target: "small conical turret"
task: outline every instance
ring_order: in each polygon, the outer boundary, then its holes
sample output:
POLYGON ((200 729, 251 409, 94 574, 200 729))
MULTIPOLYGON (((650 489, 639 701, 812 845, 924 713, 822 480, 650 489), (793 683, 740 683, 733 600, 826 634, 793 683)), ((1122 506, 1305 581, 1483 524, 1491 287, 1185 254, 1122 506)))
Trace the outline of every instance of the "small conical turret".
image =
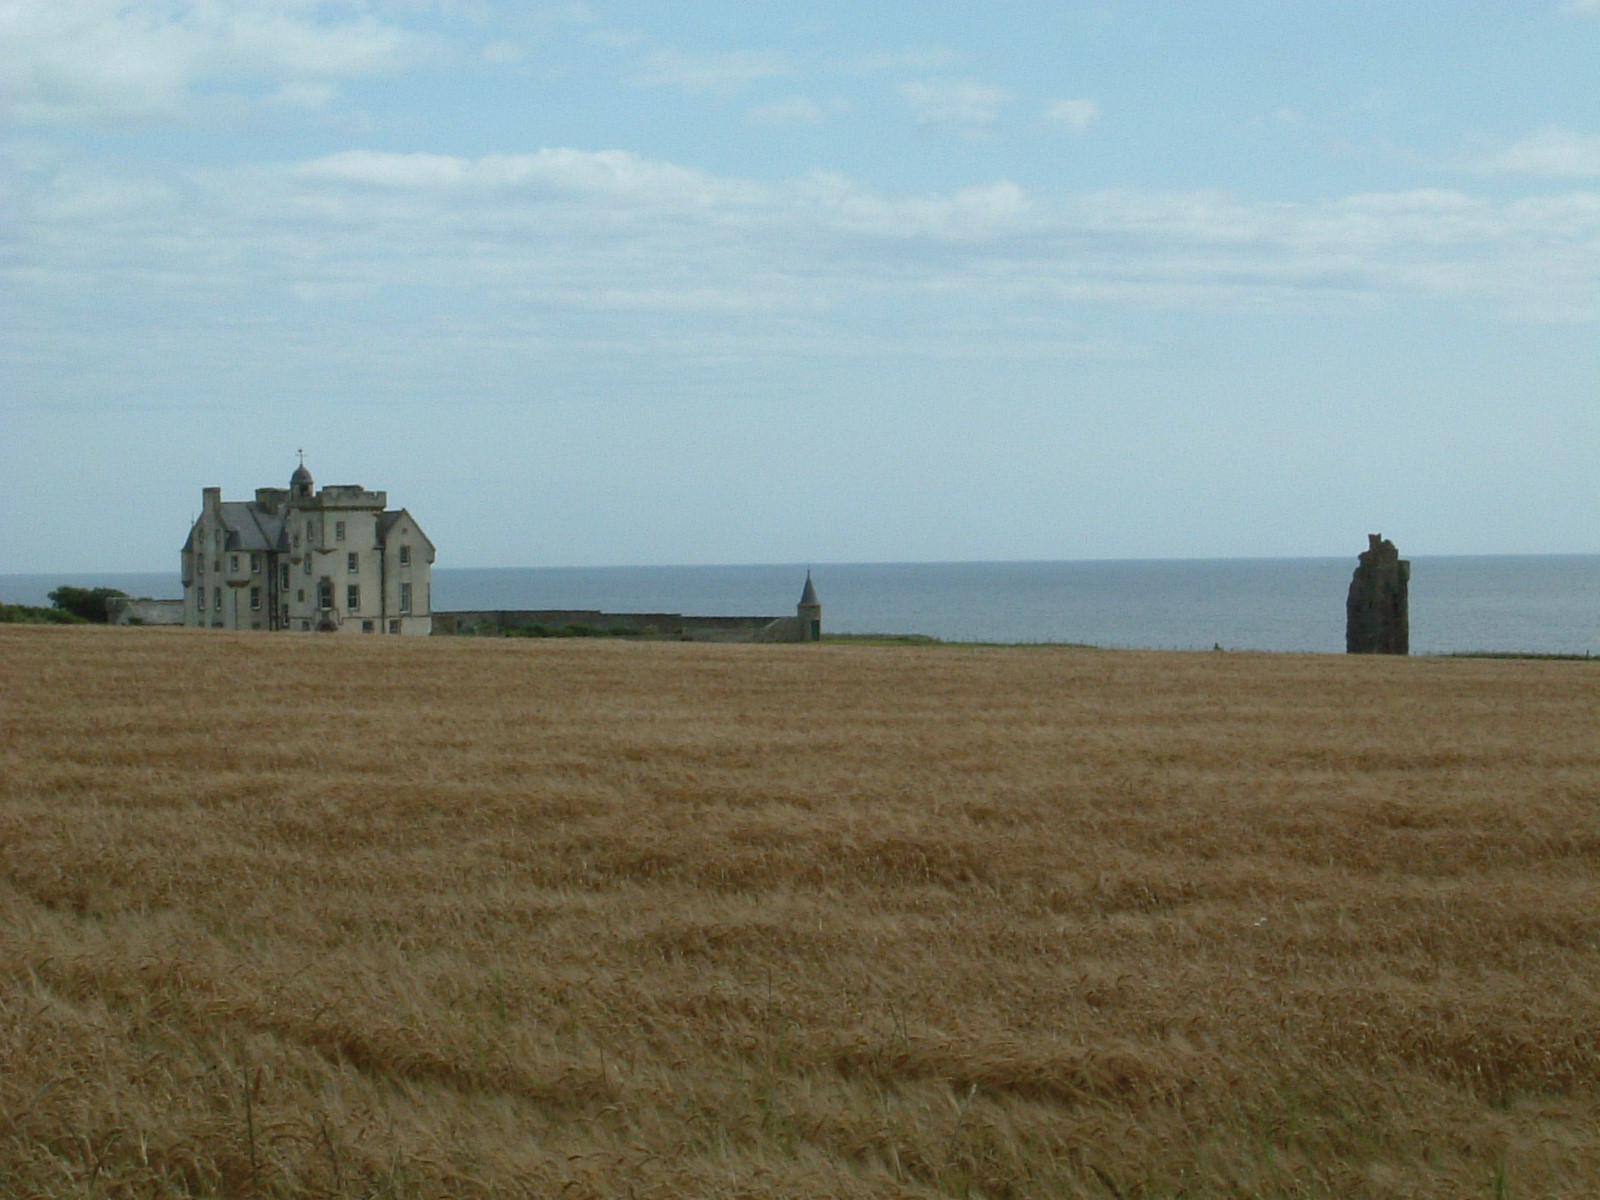
POLYGON ((811 574, 808 569, 801 598, 797 606, 797 615, 801 630, 801 641, 820 641, 821 629, 822 607, 812 580, 811 574))

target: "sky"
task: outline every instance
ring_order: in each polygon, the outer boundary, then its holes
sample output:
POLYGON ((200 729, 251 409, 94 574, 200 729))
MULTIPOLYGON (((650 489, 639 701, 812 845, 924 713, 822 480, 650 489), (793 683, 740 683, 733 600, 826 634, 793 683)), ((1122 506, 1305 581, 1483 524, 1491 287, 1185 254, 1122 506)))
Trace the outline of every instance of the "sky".
POLYGON ((318 483, 362 483, 412 511, 438 548, 438 567, 1356 555, 1380 531, 1409 554, 1600 553, 1600 0, 1021 0, 1000 4, 897 0, 592 0, 0 0, 0 573, 171 571, 206 485, 235 500, 286 483, 301 450, 318 483))

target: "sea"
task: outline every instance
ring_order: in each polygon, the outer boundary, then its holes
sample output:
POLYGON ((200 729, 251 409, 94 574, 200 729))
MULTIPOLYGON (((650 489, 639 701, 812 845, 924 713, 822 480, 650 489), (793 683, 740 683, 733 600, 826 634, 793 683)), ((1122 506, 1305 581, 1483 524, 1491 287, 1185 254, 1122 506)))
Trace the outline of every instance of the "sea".
MULTIPOLYGON (((1111 648, 1184 649, 1343 653, 1346 591, 1356 562, 1351 558, 809 564, 823 609, 826 633, 922 634, 948 641, 996 643, 1075 643, 1111 648)), ((1481 653, 1600 654, 1600 555, 1413 557, 1410 591, 1411 647, 1414 654, 1481 653)), ((674 612, 689 615, 785 615, 794 612, 808 568, 805 564, 721 566, 435 568, 433 590, 434 610, 533 609, 674 612)), ((115 587, 138 597, 177 598, 182 590, 174 572, 145 574, 0 575, 0 602, 42 605, 59 585, 115 587)))

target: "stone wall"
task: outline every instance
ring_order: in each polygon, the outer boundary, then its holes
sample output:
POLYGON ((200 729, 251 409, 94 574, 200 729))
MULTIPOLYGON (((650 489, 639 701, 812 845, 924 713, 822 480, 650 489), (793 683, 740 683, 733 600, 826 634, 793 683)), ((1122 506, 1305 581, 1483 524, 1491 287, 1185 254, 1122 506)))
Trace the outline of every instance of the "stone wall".
POLYGON ((111 598, 107 603, 108 623, 115 625, 182 625, 184 621, 184 602, 180 600, 164 600, 121 598, 111 598))
POLYGON ((433 635, 497 636, 523 630, 542 630, 554 636, 576 629, 599 635, 623 636, 704 642, 748 643, 797 642, 805 640, 805 631, 798 617, 748 616, 689 616, 673 613, 608 613, 592 610, 475 610, 433 613, 433 635))

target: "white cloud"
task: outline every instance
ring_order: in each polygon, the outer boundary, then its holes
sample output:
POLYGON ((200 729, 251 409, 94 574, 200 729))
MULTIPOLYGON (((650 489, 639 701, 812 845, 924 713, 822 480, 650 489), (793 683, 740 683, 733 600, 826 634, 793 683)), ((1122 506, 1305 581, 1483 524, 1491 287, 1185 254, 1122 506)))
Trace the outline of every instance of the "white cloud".
POLYGON ((1097 101, 1085 98, 1083 99, 1063 99, 1052 104, 1045 112, 1046 120, 1060 125, 1075 134, 1083 134, 1100 117, 1100 107, 1097 101))
POLYGON ((1325 311, 1427 300, 1497 316, 1600 321, 1600 192, 1504 201, 1449 190, 1366 194, 1323 203, 1263 203, 1218 193, 1110 192, 1050 195, 1004 180, 943 193, 895 197, 826 172, 774 184, 717 175, 623 152, 553 149, 479 158, 355 150, 283 166, 219 169, 155 181, 92 170, 50 154, 15 153, 4 202, 16 232, 0 285, 36 313, 94 290, 112 323, 143 323, 174 312, 204 323, 214 311, 274 313, 336 297, 344 308, 324 315, 336 323, 360 322, 392 302, 499 319, 495 314, 539 314, 542 322, 615 312, 785 314, 847 332, 858 306, 913 308, 935 296, 973 311, 1059 312, 1080 305, 1215 311, 1222 308, 1325 311))
POLYGON ((643 68, 635 77, 635 82, 643 86, 669 86, 693 93, 738 90, 758 81, 792 73, 792 69, 780 56, 742 51, 705 55, 689 54, 671 48, 656 50, 647 56, 643 68))
MULTIPOLYGON (((346 151, 303 162, 286 169, 292 179, 312 183, 384 188, 421 196, 455 191, 471 196, 501 195, 525 211, 563 197, 606 197, 654 207, 681 204, 704 210, 745 203, 763 194, 759 185, 644 158, 626 151, 589 152, 565 148, 547 148, 531 154, 493 155, 472 159, 437 154, 346 151)), ((264 172, 263 181, 274 179, 274 172, 264 172)), ((462 199, 463 206, 482 202, 462 199)))
POLYGON ((969 79, 934 78, 926 80, 906 82, 900 90, 920 123, 980 129, 990 126, 996 121, 1000 112, 1013 98, 1010 90, 969 79))
POLYGON ((178 123, 202 119, 206 105, 229 107, 240 103, 242 84, 276 83, 281 102, 303 104, 338 81, 402 69, 424 55, 426 43, 420 36, 380 21, 355 4, 291 0, 0 0, 0 110, 12 123, 120 126, 178 123))
POLYGON ((1600 136, 1581 134, 1563 127, 1547 126, 1514 143, 1486 147, 1469 156, 1465 164, 1470 169, 1481 173, 1576 178, 1600 176, 1600 136))
POLYGON ((795 95, 783 99, 756 106, 749 110, 748 119, 762 125, 819 124, 825 117, 823 106, 809 96, 795 95))

